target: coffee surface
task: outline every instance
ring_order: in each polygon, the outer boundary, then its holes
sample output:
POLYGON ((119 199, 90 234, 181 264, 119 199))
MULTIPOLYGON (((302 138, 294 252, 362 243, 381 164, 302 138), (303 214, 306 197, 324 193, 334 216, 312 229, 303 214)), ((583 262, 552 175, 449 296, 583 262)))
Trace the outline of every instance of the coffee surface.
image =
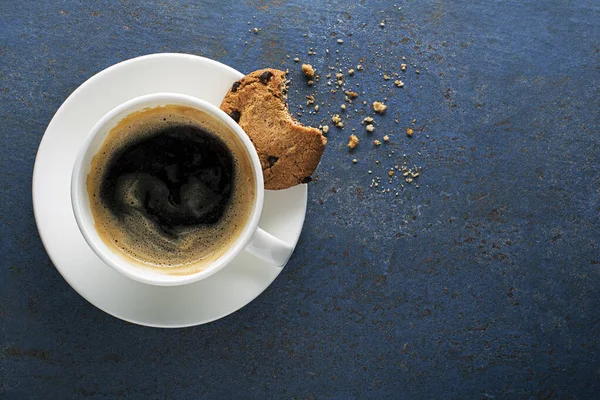
POLYGON ((175 125, 166 127, 150 136, 133 143, 112 156, 100 188, 101 201, 117 216, 124 216, 134 210, 141 212, 146 219, 154 220, 160 229, 166 234, 176 234, 177 228, 184 226, 208 225, 218 223, 229 203, 232 191, 234 164, 231 154, 223 142, 198 126, 175 125))
POLYGON ((96 228, 106 243, 147 266, 155 267, 173 274, 192 273, 224 253, 238 236, 248 218, 254 203, 255 184, 249 156, 237 137, 219 121, 193 108, 172 105, 144 110, 130 115, 120 122, 112 130, 92 162, 92 166, 87 182, 96 228))

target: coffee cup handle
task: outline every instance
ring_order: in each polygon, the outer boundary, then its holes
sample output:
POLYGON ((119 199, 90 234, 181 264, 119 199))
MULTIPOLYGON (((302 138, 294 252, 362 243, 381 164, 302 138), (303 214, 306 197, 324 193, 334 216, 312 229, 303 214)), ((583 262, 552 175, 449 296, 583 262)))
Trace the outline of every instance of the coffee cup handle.
POLYGON ((280 239, 277 238, 269 233, 258 227, 249 243, 246 247, 245 250, 270 264, 282 268, 287 263, 293 251, 293 247, 280 239))

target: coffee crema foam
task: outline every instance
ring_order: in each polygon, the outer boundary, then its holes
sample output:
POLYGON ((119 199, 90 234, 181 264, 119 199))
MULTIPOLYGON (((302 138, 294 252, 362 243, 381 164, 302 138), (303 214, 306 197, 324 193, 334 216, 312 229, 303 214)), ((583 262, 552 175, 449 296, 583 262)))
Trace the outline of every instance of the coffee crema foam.
POLYGON ((92 160, 86 183, 96 230, 107 245, 142 266, 149 267, 171 275, 187 275, 201 270, 225 253, 239 236, 250 216, 255 200, 255 181, 250 157, 241 141, 226 125, 200 110, 181 105, 168 105, 141 110, 128 115, 113 128, 92 160))

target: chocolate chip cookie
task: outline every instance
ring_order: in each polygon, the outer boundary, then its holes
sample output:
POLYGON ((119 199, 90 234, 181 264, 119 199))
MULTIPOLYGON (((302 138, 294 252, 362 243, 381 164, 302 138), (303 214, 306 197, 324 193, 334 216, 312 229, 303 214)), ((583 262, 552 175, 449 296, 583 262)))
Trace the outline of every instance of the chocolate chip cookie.
POLYGON ((318 165, 324 150, 327 139, 322 135, 320 130, 312 127, 305 126, 293 118, 288 111, 286 75, 284 71, 269 68, 255 71, 234 83, 226 95, 220 107, 224 111, 239 124, 251 139, 258 153, 263 171, 265 189, 275 190, 288 188, 297 184, 309 182, 313 173, 318 165))

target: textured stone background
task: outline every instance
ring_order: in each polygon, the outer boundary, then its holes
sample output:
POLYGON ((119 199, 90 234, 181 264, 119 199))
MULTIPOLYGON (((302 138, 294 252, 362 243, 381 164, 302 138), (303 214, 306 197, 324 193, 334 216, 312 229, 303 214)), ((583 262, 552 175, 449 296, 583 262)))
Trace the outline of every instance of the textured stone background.
POLYGON ((586 399, 600 393, 600 240, 600 4, 594 0, 528 2, 516 1, 307 1, 64 1, 0 2, 0 399, 59 398, 63 399, 272 398, 479 398, 586 399), (51 265, 37 234, 31 206, 31 175, 37 147, 50 118, 67 96, 88 77, 115 63, 139 55, 168 51, 204 55, 246 72, 265 66, 290 68, 292 109, 295 113, 310 93, 323 103, 318 114, 302 113, 301 121, 318 125, 343 104, 343 93, 331 93, 324 77, 313 89, 306 86, 293 57, 312 63, 323 76, 329 67, 366 66, 348 81, 362 93, 347 113, 353 116, 342 131, 332 128, 326 153, 310 190, 307 219, 297 250, 283 273, 263 295, 239 312, 209 325, 179 330, 160 330, 131 325, 104 314, 74 292, 51 265), (394 184, 399 196, 370 189, 371 180, 402 160, 404 153, 408 162, 424 168, 418 188, 394 184), (375 149, 359 121, 371 111, 361 104, 388 97, 388 113, 378 119, 373 139, 389 134, 392 142, 375 149), (344 147, 353 127, 363 141, 353 154, 344 147), (381 74, 399 72, 407 86, 399 90, 381 74), (400 56, 407 56, 408 71, 400 73, 400 56), (415 136, 409 140, 402 130, 413 125, 415 136), (258 35, 247 31, 258 26, 258 35), (311 46, 317 55, 306 55, 311 46))

